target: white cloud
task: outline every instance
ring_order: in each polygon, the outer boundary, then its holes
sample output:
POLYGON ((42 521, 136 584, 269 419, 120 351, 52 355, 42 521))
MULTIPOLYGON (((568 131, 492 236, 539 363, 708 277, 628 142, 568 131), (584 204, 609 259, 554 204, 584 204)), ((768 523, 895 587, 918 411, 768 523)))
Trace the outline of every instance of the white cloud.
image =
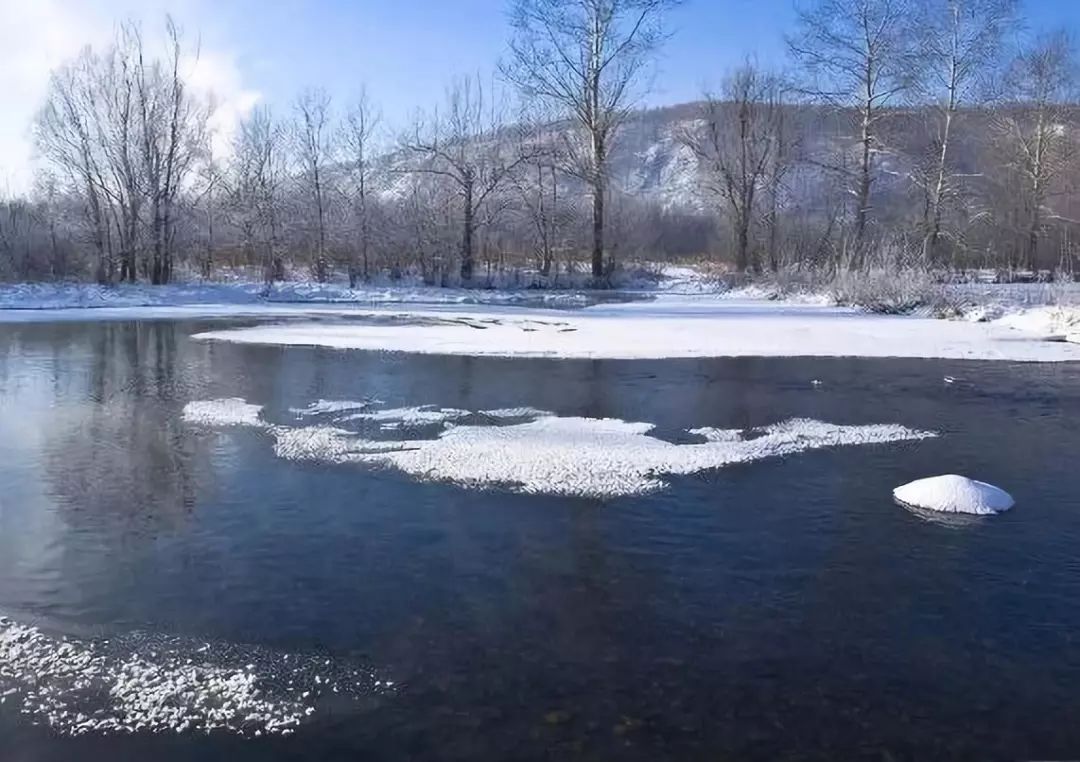
POLYGON ((93 18, 84 17, 77 7, 66 7, 58 0, 0 0, 0 98, 4 107, 0 110, 0 192, 24 190, 30 183, 33 148, 30 133, 31 121, 46 92, 50 71, 65 60, 75 55, 85 44, 100 44, 108 38, 109 26, 96 23, 93 18))
POLYGON ((189 59, 184 66, 187 80, 195 91, 202 96, 211 98, 214 105, 210 123, 213 135, 213 144, 215 156, 227 155, 234 134, 241 121, 261 99, 262 95, 258 90, 245 87, 234 57, 230 54, 218 51, 201 50, 196 58, 189 59))
MULTIPOLYGON (((130 18, 140 20, 147 31, 147 43, 153 46, 160 38, 161 21, 167 11, 172 11, 183 28, 188 16, 196 17, 198 8, 187 2, 178 11, 176 2, 129 3, 125 0, 90 3, 83 0, 0 0, 0 170, 0 193, 27 191, 31 185, 35 158, 30 126, 46 95, 51 71, 76 55, 85 46, 104 47, 111 42, 117 23, 130 18)), ((217 105, 212 125, 215 129, 215 147, 224 152, 239 121, 261 97, 259 92, 245 85, 235 56, 227 50, 203 45, 197 57, 189 58, 188 75, 195 90, 204 96, 212 92, 217 105)), ((198 31, 193 20, 186 30, 186 41, 193 47, 198 40, 198 31)))

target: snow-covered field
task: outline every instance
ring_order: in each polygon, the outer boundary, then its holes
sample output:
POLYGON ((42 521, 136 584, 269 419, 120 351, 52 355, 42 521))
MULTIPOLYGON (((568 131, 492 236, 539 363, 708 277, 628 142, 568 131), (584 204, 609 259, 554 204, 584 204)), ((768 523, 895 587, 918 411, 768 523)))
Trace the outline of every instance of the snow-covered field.
POLYGON ((103 289, 96 286, 0 285, 0 322, 63 320, 208 317, 290 318, 290 322, 199 334, 199 339, 264 344, 328 346, 332 348, 478 356, 643 359, 740 356, 898 357, 1058 362, 1080 360, 1080 309, 1071 305, 1068 286, 959 286, 974 304, 965 320, 872 315, 856 309, 836 307, 813 295, 774 301, 767 292, 751 289, 722 292, 691 268, 668 267, 665 280, 651 290, 634 292, 638 301, 598 304, 571 311, 549 307, 583 307, 594 298, 587 293, 374 287, 351 290, 341 285, 283 284, 265 298, 258 283, 103 289), (295 320, 318 315, 319 321, 295 320))

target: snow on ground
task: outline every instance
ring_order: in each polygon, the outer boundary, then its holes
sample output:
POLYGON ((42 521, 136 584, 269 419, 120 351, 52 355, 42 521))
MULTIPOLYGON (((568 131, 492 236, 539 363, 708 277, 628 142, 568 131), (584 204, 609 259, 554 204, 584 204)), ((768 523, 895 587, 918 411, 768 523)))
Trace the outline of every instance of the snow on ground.
POLYGON ((1060 306, 1045 306, 1006 315, 995 321, 997 325, 1021 331, 1040 338, 1064 340, 1080 332, 1080 309, 1060 306))
POLYGON ((918 480, 896 488, 893 493, 896 500, 906 506, 945 513, 958 513, 978 515, 987 515, 1006 511, 1013 507, 1015 501, 1008 493, 990 484, 955 475, 945 475, 918 480))
POLYGON ((659 295, 652 300, 593 306, 570 314, 492 307, 465 311, 424 308, 367 311, 356 315, 384 319, 379 322, 300 322, 200 333, 198 339, 260 344, 295 345, 453 355, 611 359, 748 356, 895 357, 1027 361, 1080 361, 1080 346, 1041 341, 1003 325, 869 314, 853 309, 806 304, 687 295, 659 295))
POLYGON ((200 334, 200 338, 267 344, 302 345, 423 353, 520 357, 641 358, 750 356, 897 357, 1031 361, 1079 361, 1080 325, 1080 289, 1068 284, 962 284, 951 287, 969 303, 968 320, 938 320, 927 317, 882 316, 827 305, 820 295, 774 300, 775 292, 752 287, 718 293, 717 284, 695 268, 668 265, 657 283, 641 282, 633 302, 595 304, 579 310, 557 312, 547 307, 584 306, 598 297, 595 293, 512 290, 443 289, 419 286, 371 286, 352 290, 341 284, 281 283, 264 299, 262 283, 103 287, 88 285, 0 285, 0 321, 222 317, 319 319, 200 334))
POLYGON ((300 654, 281 653, 223 643, 196 643, 166 637, 135 634, 99 641, 59 637, 0 616, 0 702, 62 735, 77 735, 88 733, 169 733, 225 731, 247 736, 289 735, 316 713, 321 695, 365 697, 393 690, 393 683, 376 678, 369 670, 341 661, 300 654))
MULTIPOLYGON (((453 417, 442 419, 444 427, 436 439, 376 440, 332 425, 269 427, 278 457, 343 464, 358 463, 394 468, 420 480, 442 481, 475 488, 504 487, 517 492, 602 498, 643 494, 666 487, 665 475, 690 474, 704 470, 829 447, 876 444, 933 437, 934 433, 893 425, 839 426, 812 420, 796 419, 751 430, 691 429, 707 441, 697 444, 675 444, 651 436, 653 423, 561 416, 528 409, 512 409, 505 411, 484 411, 482 415, 505 414, 501 425, 464 425, 452 423, 453 417)), ((417 408, 386 409, 378 420, 413 421, 417 408)), ((348 415, 338 418, 338 424, 352 418, 348 415)))
POLYGON ((99 308, 180 307, 200 307, 204 308, 299 304, 350 304, 369 305, 388 303, 504 304, 541 302, 553 306, 584 306, 590 298, 580 291, 541 291, 521 289, 477 289, 441 288, 419 285, 390 285, 349 288, 345 283, 281 282, 268 290, 263 283, 253 282, 172 284, 164 286, 126 284, 107 287, 94 284, 68 283, 32 283, 0 284, 0 310, 51 310, 99 308))

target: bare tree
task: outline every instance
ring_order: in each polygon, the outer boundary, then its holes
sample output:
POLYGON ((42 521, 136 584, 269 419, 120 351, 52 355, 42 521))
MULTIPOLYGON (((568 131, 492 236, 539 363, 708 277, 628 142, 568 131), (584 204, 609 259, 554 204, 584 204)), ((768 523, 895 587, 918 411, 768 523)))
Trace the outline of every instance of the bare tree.
POLYGON ((242 122, 233 143, 233 155, 227 183, 228 206, 233 223, 240 230, 242 245, 251 258, 263 261, 265 282, 269 284, 284 277, 284 266, 279 245, 281 193, 286 174, 286 162, 284 154, 284 131, 267 107, 259 107, 242 122))
POLYGON ((303 92, 295 103, 296 121, 294 132, 297 155, 301 165, 301 179, 309 195, 315 211, 316 229, 313 269, 316 279, 324 283, 329 277, 329 264, 327 254, 327 220, 329 199, 328 184, 328 169, 335 159, 336 137, 332 121, 330 96, 324 90, 312 88, 303 92))
POLYGON ((357 224, 357 241, 350 257, 349 274, 350 287, 355 287, 359 276, 366 281, 370 278, 370 266, 369 262, 371 246, 372 208, 370 198, 373 167, 373 157, 374 143, 382 116, 369 100, 366 91, 362 89, 360 94, 347 113, 345 122, 344 145, 347 154, 353 188, 353 210, 357 224), (356 267, 355 256, 358 250, 360 258, 360 268, 356 267))
POLYGON ((704 128, 684 131, 682 140, 697 156, 707 178, 707 190, 726 205, 732 223, 736 269, 742 272, 752 265, 751 230, 754 221, 760 214, 760 193, 766 189, 770 175, 778 167, 782 122, 782 88, 778 77, 761 71, 748 61, 726 78, 722 99, 707 94, 700 113, 704 128))
POLYGON ((445 111, 441 114, 437 112, 427 124, 417 124, 411 135, 403 141, 406 149, 415 160, 408 171, 445 178, 455 189, 461 204, 462 216, 461 222, 460 275, 464 282, 472 279, 475 256, 475 235, 478 224, 478 213, 504 185, 511 175, 527 158, 520 143, 512 139, 497 103, 487 104, 480 81, 464 78, 454 82, 447 91, 445 111))
POLYGON ((1024 227, 1020 264, 1029 268, 1036 267, 1041 237, 1048 217, 1054 213, 1047 205, 1058 181, 1062 180, 1074 161, 1076 147, 1069 124, 1075 114, 1074 102, 1078 69, 1074 41, 1065 30, 1037 37, 1011 64, 1006 80, 1007 91, 1017 104, 997 115, 996 126, 1009 168, 1019 177, 1027 221, 1024 227))
POLYGON ((93 84, 98 60, 88 48, 74 61, 52 73, 46 104, 38 114, 35 124, 35 138, 39 150, 73 186, 82 198, 83 209, 95 255, 95 278, 102 284, 112 283, 115 277, 115 264, 110 238, 108 200, 105 193, 104 167, 94 132, 96 93, 93 84))
POLYGON ((609 175, 609 157, 619 129, 636 101, 647 65, 666 37, 662 24, 663 12, 677 4, 678 0, 514 0, 512 20, 515 34, 510 44, 511 58, 502 68, 505 77, 519 87, 526 96, 542 98, 560 106, 585 132, 585 145, 574 150, 576 172, 590 185, 593 207, 592 273, 599 279, 605 272, 604 207, 609 175))
POLYGON ((913 60, 913 3, 909 0, 814 0, 809 4, 797 7, 797 31, 788 41, 790 51, 810 77, 805 90, 813 98, 857 114, 857 138, 859 153, 852 190, 856 205, 854 240, 856 252, 860 255, 872 206, 872 188, 875 177, 876 156, 882 150, 881 125, 889 107, 912 86, 913 60))
POLYGON ((933 263, 939 260, 939 244, 942 232, 944 206, 960 192, 955 169, 953 137, 957 122, 965 108, 985 102, 995 67, 999 59, 1004 33, 1015 24, 1017 0, 926 0, 922 45, 926 66, 921 88, 924 98, 932 104, 935 133, 932 145, 933 159, 928 171, 918 179, 925 196, 923 250, 924 262, 933 263))
POLYGON ((533 244, 541 277, 548 277, 554 264, 556 249, 560 242, 567 215, 565 198, 562 192, 563 179, 560 167, 565 164, 565 158, 560 148, 566 142, 559 127, 547 111, 522 116, 521 122, 527 134, 526 139, 529 143, 528 156, 522 171, 511 179, 520 201, 520 208, 532 232, 533 244))
POLYGON ((180 191, 205 145, 208 114, 206 107, 191 97, 180 69, 183 57, 181 32, 172 19, 167 17, 166 25, 168 44, 166 59, 160 63, 146 60, 139 31, 133 29, 131 33, 137 65, 138 120, 140 129, 145 192, 150 204, 150 223, 153 252, 150 270, 151 281, 156 284, 169 283, 173 267, 172 245, 174 240, 175 206, 180 191))

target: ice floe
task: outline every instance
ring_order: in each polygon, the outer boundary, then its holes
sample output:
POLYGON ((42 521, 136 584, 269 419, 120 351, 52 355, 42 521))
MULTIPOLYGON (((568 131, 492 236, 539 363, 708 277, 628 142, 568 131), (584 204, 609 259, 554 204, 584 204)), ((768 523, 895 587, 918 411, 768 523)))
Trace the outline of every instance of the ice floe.
POLYGON ((366 667, 320 656, 282 653, 231 644, 197 642, 137 633, 104 640, 83 640, 51 635, 37 628, 0 617, 0 702, 60 734, 159 732, 178 733, 224 731, 249 736, 291 733, 316 713, 320 698, 332 692, 336 697, 367 696, 392 691, 393 682, 378 678, 366 667))
POLYGON ((987 515, 1006 511, 1013 507, 1015 501, 1007 492, 993 485, 956 475, 945 475, 918 480, 898 487, 893 492, 894 498, 903 505, 915 508, 946 513, 959 513, 977 515, 987 515))
MULTIPOLYGON (((665 476, 685 474, 829 447, 877 444, 931 437, 936 434, 893 424, 842 426, 803 418, 746 430, 699 428, 687 431, 706 440, 699 444, 674 444, 651 435, 654 424, 613 419, 562 417, 529 408, 485 411, 485 415, 508 414, 501 425, 472 425, 455 423, 452 415, 443 416, 444 427, 435 439, 381 440, 335 426, 267 427, 275 439, 274 450, 279 457, 292 460, 313 460, 332 463, 361 463, 394 468, 421 480, 442 481, 475 488, 503 487, 517 492, 605 498, 642 494, 666 487, 665 476)), ((398 420, 407 419, 423 408, 400 408, 364 413, 398 420)), ((473 415, 465 410, 434 408, 462 414, 457 420, 473 415)))
POLYGON ((212 426, 256 426, 263 425, 260 416, 263 408, 259 405, 251 404, 240 398, 226 398, 221 399, 198 401, 193 401, 186 404, 183 410, 183 419, 189 422, 212 426))

